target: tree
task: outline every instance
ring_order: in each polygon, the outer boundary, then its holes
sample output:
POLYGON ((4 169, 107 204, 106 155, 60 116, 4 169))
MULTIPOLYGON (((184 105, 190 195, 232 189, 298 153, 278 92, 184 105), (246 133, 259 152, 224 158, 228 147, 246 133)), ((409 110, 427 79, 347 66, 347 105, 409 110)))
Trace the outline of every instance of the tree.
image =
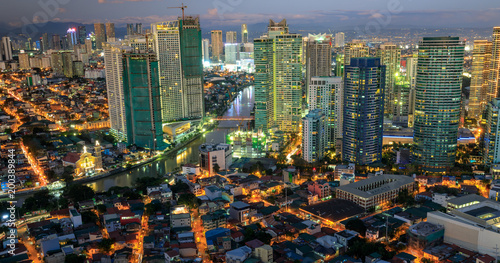
POLYGON ((220 169, 219 165, 217 164, 219 163, 215 163, 213 166, 213 170, 215 173, 219 173, 220 169))
POLYGON ((67 256, 66 254, 65 261, 63 262, 68 263, 84 263, 86 259, 86 256, 84 255, 68 254, 67 256))
POLYGON ((366 226, 365 226, 363 221, 359 219, 352 219, 346 223, 346 229, 352 230, 358 232, 361 236, 365 236, 366 230, 366 226))
POLYGON ((111 251, 112 246, 114 243, 115 242, 111 239, 104 238, 101 242, 98 243, 98 247, 102 253, 107 254, 111 251))
POLYGON ((201 200, 197 198, 194 194, 190 193, 183 193, 185 194, 181 194, 177 201, 178 201, 178 204, 185 205, 192 209, 197 209, 201 204, 201 200))
POLYGON ((67 188, 66 194, 69 198, 75 202, 78 202, 90 199, 94 197, 95 193, 93 189, 86 185, 76 184, 69 186, 69 188, 67 188))
POLYGON ((85 211, 81 213, 82 219, 83 224, 90 223, 98 224, 97 223, 99 222, 99 218, 98 217, 94 212, 89 211, 85 211))
POLYGON ((24 202, 22 207, 25 212, 29 212, 41 210, 49 210, 56 209, 56 203, 58 203, 54 201, 54 197, 50 194, 48 190, 42 190, 37 192, 32 196, 27 198, 24 202))
POLYGON ((158 211, 160 211, 162 207, 160 202, 152 202, 146 205, 145 206, 145 215, 150 216, 154 214, 158 211))

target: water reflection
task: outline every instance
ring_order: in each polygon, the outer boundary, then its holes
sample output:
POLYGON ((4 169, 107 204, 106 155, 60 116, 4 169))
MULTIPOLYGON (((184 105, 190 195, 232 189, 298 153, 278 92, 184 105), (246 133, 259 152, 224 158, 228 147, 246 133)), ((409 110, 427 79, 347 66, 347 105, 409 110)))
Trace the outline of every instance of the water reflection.
MULTIPOLYGON (((247 125, 247 121, 225 121, 220 123, 217 129, 212 132, 208 133, 205 137, 201 136, 176 153, 176 155, 170 155, 148 165, 141 167, 105 178, 99 180, 88 184, 91 187, 96 191, 105 191, 114 186, 131 186, 137 177, 152 176, 161 175, 173 171, 175 168, 188 163, 198 163, 198 146, 206 142, 216 143, 225 142, 226 135, 231 131, 239 128, 244 129, 247 125)), ((232 106, 228 110, 224 116, 229 116, 233 117, 242 116, 250 116, 254 103, 254 87, 250 86, 241 92, 234 101, 232 106)))

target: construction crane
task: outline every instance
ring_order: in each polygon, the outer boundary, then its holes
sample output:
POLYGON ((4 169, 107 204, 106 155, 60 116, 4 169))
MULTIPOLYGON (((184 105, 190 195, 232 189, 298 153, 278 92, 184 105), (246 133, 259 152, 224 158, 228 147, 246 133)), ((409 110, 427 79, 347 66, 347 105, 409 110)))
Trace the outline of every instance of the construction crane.
POLYGON ((185 8, 187 8, 187 6, 185 6, 182 2, 180 7, 167 7, 170 9, 176 8, 180 8, 182 11, 182 18, 184 21, 184 12, 185 8))

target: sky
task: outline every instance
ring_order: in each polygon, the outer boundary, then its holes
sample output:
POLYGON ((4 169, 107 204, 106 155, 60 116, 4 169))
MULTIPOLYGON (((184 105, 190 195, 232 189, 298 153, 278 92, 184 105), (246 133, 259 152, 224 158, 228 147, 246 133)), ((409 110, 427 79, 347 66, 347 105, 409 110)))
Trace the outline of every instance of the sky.
MULTIPOLYGON (((238 25, 242 23, 252 24, 265 23, 270 19, 278 20, 286 18, 291 28, 296 24, 315 24, 320 23, 333 27, 363 27, 378 26, 392 28, 400 26, 432 27, 485 27, 500 26, 500 4, 498 0, 341 0, 185 0, 183 4, 187 5, 186 15, 199 15, 202 26, 213 28, 219 26, 238 25)), ((174 19, 181 14, 181 9, 169 9, 168 7, 181 6, 181 0, 0 0, 0 24, 19 27, 32 22, 41 23, 49 21, 60 22, 74 22, 88 24, 98 22, 113 22, 119 26, 129 23, 141 22, 145 24, 174 19)))

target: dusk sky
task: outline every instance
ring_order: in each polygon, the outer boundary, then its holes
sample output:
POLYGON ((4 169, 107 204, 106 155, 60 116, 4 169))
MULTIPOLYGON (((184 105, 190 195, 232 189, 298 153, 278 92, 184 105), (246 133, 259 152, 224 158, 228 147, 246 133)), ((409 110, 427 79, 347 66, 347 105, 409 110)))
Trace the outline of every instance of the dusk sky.
MULTIPOLYGON (((290 0, 184 0, 187 7, 186 14, 200 15, 202 26, 231 25, 246 23, 250 24, 267 22, 269 18, 277 19, 286 18, 292 26, 297 23, 309 24, 314 23, 332 24, 332 29, 336 26, 350 26, 363 25, 372 20, 384 19, 391 10, 396 10, 391 14, 389 27, 412 25, 417 26, 470 27, 485 27, 498 26, 500 22, 500 4, 498 0, 376 0, 310 0, 306 1, 290 0)), ((129 22, 140 22, 147 24, 154 22, 175 19, 182 12, 178 9, 166 9, 168 7, 181 5, 181 1, 147 0, 1 0, 2 12, 0 23, 7 24, 17 27, 23 25, 23 21, 43 22, 46 17, 51 21, 88 23, 101 22, 113 22, 120 26, 129 22), (58 11, 53 15, 42 11, 39 2, 51 2, 60 3, 58 11)))

